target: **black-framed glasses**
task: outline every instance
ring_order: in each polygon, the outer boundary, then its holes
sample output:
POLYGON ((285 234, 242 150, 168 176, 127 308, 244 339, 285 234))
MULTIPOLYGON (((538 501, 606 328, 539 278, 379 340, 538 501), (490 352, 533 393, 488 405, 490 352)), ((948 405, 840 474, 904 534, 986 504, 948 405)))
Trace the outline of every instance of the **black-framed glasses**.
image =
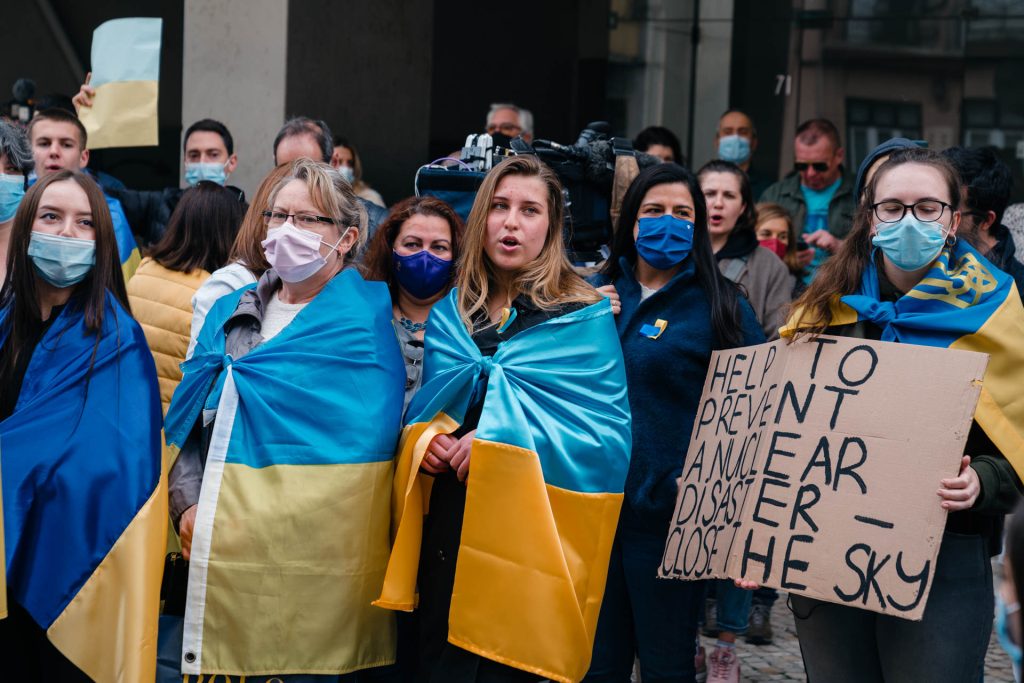
POLYGON ((815 172, 822 173, 826 172, 829 168, 828 162, 797 162, 793 164, 795 170, 800 173, 806 172, 809 168, 813 168, 815 172))
POLYGON ((903 219, 908 209, 912 212, 913 216, 923 222, 934 222, 940 220, 945 212, 946 208, 952 208, 950 204, 937 200, 922 200, 910 205, 894 200, 888 200, 871 205, 874 214, 879 221, 885 223, 895 223, 903 219))
POLYGON ((266 210, 262 212, 265 225, 269 228, 281 227, 289 218, 294 218, 294 226, 305 229, 313 229, 327 225, 336 225, 337 221, 331 218, 307 213, 289 214, 283 212, 266 210))

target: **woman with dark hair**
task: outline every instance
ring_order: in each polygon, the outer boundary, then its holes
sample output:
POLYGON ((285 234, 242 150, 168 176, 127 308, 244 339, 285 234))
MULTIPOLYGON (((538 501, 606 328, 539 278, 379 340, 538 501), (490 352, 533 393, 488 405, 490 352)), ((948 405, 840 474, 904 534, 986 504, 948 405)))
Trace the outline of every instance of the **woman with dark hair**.
POLYGON ((794 282, 786 266, 770 252, 759 245, 755 230, 757 215, 747 174, 731 162, 716 160, 708 163, 697 172, 707 206, 708 214, 708 231, 712 247, 721 272, 730 280, 738 284, 750 303, 767 339, 772 340, 778 338, 778 331, 784 320, 786 309, 791 301, 794 282))
POLYGON ((384 208, 387 206, 379 192, 371 188, 363 179, 363 168, 359 154, 356 148, 351 144, 349 140, 340 136, 333 136, 333 151, 330 162, 332 167, 336 168, 350 184, 358 197, 384 208))
POLYGON ((166 491, 161 471, 160 436, 161 418, 153 360, 140 327, 130 315, 110 213, 100 188, 85 174, 62 170, 42 178, 26 192, 13 221, 5 278, 0 293, 0 441, 3 451, 3 494, 8 618, 0 621, 0 650, 11 667, 7 676, 28 681, 153 680, 156 660, 156 626, 166 527, 166 491))
POLYGON ((592 281, 618 305, 617 328, 626 363, 629 401, 633 417, 632 454, 622 511, 613 549, 588 681, 626 681, 638 656, 642 680, 692 681, 695 675, 695 642, 698 618, 703 602, 703 586, 694 582, 665 581, 655 578, 674 509, 683 462, 712 351, 763 342, 764 336, 752 310, 735 285, 722 275, 714 258, 705 202, 695 175, 677 164, 663 164, 642 170, 625 194, 608 263, 592 281))
POLYGON ((1024 361, 1019 342, 1024 335, 1024 313, 1013 281, 957 236, 961 221, 959 177, 949 161, 935 152, 911 148, 893 151, 868 182, 851 231, 836 254, 824 264, 805 293, 797 301, 783 336, 798 338, 825 334, 984 352, 990 355, 982 390, 958 474, 944 477, 938 472, 920 472, 921 477, 933 477, 937 487, 937 504, 948 514, 923 618, 916 622, 794 595, 791 599, 808 677, 815 681, 896 680, 946 682, 980 681, 992 627, 993 588, 990 557, 1000 551, 1003 516, 1012 509, 1024 488, 1019 474, 1024 470, 1024 408, 1020 400, 1020 374, 1024 361))
POLYGON ((685 163, 679 139, 670 129, 660 126, 650 126, 639 132, 633 142, 635 150, 660 158, 663 162, 681 164, 685 163))
POLYGON ((192 298, 211 273, 225 264, 245 209, 236 193, 212 182, 201 181, 183 194, 169 221, 164 235, 142 262, 127 286, 128 296, 136 319, 142 326, 156 362, 164 413, 182 376, 180 365, 185 359, 193 314, 192 298))
POLYGON ((410 197, 396 204, 372 238, 363 262, 367 280, 387 282, 392 299, 395 331, 402 348, 407 374, 405 401, 406 407, 420 385, 423 355, 423 340, 432 306, 447 294, 455 280, 455 265, 458 258, 463 229, 462 221, 447 203, 432 197, 410 197))

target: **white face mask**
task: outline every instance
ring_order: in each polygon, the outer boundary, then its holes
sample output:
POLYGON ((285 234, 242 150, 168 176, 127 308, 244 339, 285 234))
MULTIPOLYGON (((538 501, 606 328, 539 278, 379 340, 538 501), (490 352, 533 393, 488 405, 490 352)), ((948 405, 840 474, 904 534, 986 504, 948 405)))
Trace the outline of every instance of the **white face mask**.
MULTIPOLYGON (((319 272, 326 264, 327 260, 320 252, 320 245, 324 242, 318 233, 297 228, 289 221, 278 227, 270 229, 262 244, 268 262, 283 281, 290 283, 302 282, 319 272)), ((350 228, 346 228, 337 242, 331 246, 332 251, 341 243, 350 228)))

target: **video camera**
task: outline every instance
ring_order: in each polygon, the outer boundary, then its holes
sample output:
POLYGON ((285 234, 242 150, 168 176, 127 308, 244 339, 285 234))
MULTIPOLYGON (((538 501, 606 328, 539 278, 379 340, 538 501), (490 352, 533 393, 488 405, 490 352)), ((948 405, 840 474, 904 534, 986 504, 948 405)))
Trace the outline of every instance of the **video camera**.
POLYGON ((635 156, 641 169, 660 162, 656 157, 635 153, 630 139, 610 137, 612 129, 607 122, 598 121, 587 124, 573 144, 567 145, 548 140, 536 140, 532 145, 519 137, 510 139, 503 135, 469 134, 459 159, 442 159, 420 168, 416 180, 416 194, 434 196, 449 202, 465 221, 484 175, 494 166, 511 156, 534 154, 557 174, 562 184, 565 203, 564 237, 570 261, 577 264, 594 263, 606 258, 613 228, 609 211, 615 172, 615 157, 624 154, 635 156))

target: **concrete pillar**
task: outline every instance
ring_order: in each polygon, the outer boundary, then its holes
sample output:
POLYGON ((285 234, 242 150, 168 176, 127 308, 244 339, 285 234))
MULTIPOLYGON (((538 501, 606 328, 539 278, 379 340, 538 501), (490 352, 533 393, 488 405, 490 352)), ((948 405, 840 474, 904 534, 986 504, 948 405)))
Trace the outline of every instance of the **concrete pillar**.
POLYGON ((241 188, 251 198, 259 183, 272 167, 272 145, 274 136, 284 120, 286 87, 288 19, 288 0, 185 0, 182 114, 182 134, 195 120, 212 118, 225 124, 232 133, 239 164, 228 182, 241 188))

